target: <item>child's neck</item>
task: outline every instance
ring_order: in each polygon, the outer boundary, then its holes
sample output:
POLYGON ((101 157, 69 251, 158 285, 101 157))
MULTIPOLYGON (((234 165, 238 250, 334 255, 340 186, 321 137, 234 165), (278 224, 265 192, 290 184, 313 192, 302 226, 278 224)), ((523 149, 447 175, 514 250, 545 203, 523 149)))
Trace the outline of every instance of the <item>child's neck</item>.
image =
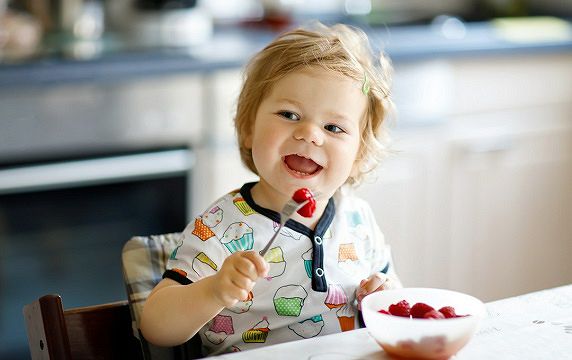
MULTIPOLYGON (((259 206, 276 211, 276 212, 280 213, 284 204, 292 198, 289 196, 287 197, 275 192, 269 194, 258 182, 251 190, 251 194, 253 199, 259 206)), ((325 196, 320 196, 316 201, 316 210, 311 218, 307 218, 303 217, 296 212, 291 218, 313 230, 323 214, 328 203, 329 198, 325 196)))

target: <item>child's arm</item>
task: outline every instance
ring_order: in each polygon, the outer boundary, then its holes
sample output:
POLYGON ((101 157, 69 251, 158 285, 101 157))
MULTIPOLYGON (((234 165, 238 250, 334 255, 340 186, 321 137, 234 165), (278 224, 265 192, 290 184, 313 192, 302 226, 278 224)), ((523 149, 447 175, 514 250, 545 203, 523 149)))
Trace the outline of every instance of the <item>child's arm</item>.
POLYGON ((256 280, 261 276, 265 276, 268 270, 268 264, 258 253, 250 251, 248 252, 237 252, 226 258, 219 272, 189 285, 181 285, 172 279, 164 279, 153 289, 144 306, 141 321, 141 330, 146 340, 159 346, 174 346, 184 343, 197 333, 199 329, 215 316, 225 307, 231 306, 242 299, 246 299, 256 280))

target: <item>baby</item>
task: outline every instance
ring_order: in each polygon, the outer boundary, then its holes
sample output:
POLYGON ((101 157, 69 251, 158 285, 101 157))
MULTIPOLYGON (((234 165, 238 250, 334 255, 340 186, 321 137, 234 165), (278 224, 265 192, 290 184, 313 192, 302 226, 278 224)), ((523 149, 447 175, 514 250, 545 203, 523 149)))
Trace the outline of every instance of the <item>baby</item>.
POLYGON ((359 303, 366 294, 401 285, 394 270, 391 255, 368 204, 352 195, 350 186, 359 184, 365 174, 375 167, 383 154, 380 139, 383 134, 382 124, 392 104, 389 94, 391 66, 386 58, 374 59, 366 36, 362 31, 343 25, 328 27, 318 23, 313 28, 292 30, 280 36, 258 53, 247 66, 244 83, 238 101, 235 123, 242 160, 247 167, 259 176, 259 182, 249 183, 217 200, 184 230, 180 245, 171 256, 163 279, 146 299, 140 329, 147 340, 162 347, 182 344, 198 333, 207 355, 251 349, 262 346, 354 329, 359 326, 358 315, 359 303), (294 213, 264 257, 259 254, 279 226, 281 208, 299 188, 308 188, 316 193, 316 210, 310 219, 294 213))

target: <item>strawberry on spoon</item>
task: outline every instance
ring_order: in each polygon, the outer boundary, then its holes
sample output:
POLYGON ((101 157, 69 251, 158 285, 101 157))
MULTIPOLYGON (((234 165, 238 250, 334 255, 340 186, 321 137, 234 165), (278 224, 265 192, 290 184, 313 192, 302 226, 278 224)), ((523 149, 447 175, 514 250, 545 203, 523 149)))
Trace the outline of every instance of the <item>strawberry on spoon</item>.
POLYGON ((300 188, 293 194, 292 198, 296 203, 300 204, 308 200, 308 203, 301 208, 297 210, 297 213, 304 217, 308 218, 312 217, 312 216, 316 209, 316 202, 313 193, 309 189, 305 188, 300 188))

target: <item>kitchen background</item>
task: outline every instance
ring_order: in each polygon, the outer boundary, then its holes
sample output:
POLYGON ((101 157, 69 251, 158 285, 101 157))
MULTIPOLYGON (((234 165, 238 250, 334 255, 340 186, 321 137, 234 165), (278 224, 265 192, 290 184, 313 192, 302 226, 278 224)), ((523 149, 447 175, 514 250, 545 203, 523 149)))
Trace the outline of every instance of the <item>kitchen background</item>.
POLYGON ((353 24, 366 30, 376 49, 386 51, 395 63, 394 94, 398 110, 390 125, 394 151, 372 180, 359 189, 359 193, 370 200, 394 253, 402 279, 407 286, 446 287, 470 293, 487 301, 572 282, 572 22, 572 2, 557 0, 317 0, 309 2, 298 0, 195 1, 191 0, 0 0, 0 359, 29 359, 21 306, 46 293, 61 293, 66 308, 125 299, 119 258, 123 243, 132 236, 181 231, 187 221, 221 194, 255 178, 240 165, 232 124, 232 115, 245 61, 279 32, 309 19, 353 24))

